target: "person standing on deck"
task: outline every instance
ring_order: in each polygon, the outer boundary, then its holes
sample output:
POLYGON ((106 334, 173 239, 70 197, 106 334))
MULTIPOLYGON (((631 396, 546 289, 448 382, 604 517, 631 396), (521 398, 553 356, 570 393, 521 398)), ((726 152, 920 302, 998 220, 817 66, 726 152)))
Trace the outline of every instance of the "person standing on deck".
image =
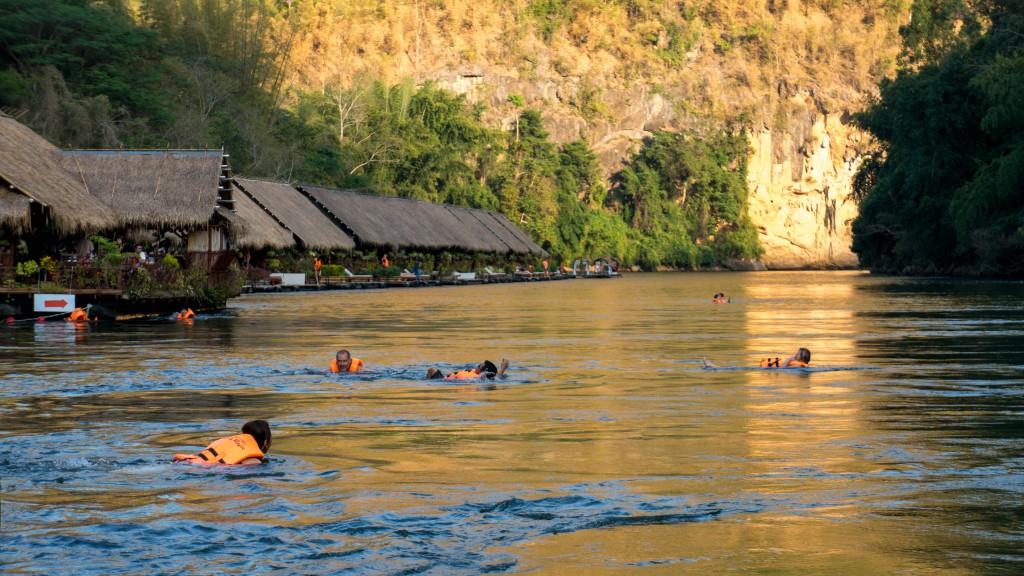
POLYGON ((386 252, 381 259, 381 263, 383 271, 382 276, 385 281, 386 281, 388 274, 389 265, 389 261, 386 252))
POLYGON ((319 287, 321 280, 321 274, 322 262, 319 257, 314 256, 314 270, 315 282, 319 287))

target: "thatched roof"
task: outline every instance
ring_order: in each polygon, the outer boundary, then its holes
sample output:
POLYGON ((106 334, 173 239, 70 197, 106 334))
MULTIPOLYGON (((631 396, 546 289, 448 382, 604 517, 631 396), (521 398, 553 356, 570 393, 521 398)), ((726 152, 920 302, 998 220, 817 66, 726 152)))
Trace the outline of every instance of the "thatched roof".
MULTIPOLYGON (((50 217, 62 233, 95 232, 116 227, 116 218, 110 209, 89 195, 80 182, 61 169, 58 149, 43 138, 8 116, 0 114, 0 179, 13 188, 8 190, 33 200, 48 208, 50 217)), ((0 225, 15 224, 20 229, 27 227, 30 219, 27 210, 30 203, 8 199, 0 200, 5 206, 1 208, 0 225), (22 208, 27 209, 24 215, 14 214, 22 208)))
MULTIPOLYGON (((273 248, 277 249, 294 246, 296 242, 291 231, 260 206, 246 194, 239 190, 237 184, 233 182, 236 191, 232 196, 235 201, 235 215, 246 222, 245 230, 236 236, 238 246, 244 248, 273 248)), ((217 212, 224 212, 223 208, 217 212)))
POLYGON ((65 170, 79 179, 91 194, 113 209, 122 225, 133 226, 196 228, 207 225, 213 216, 217 204, 223 154, 218 150, 61 150, 61 162, 65 170))
POLYGON ((531 240, 527 234, 509 221, 505 215, 498 213, 483 211, 477 211, 477 215, 481 217, 486 221, 493 221, 493 224, 489 226, 492 232, 499 236, 503 241, 512 248, 512 251, 518 254, 527 254, 546 255, 547 253, 531 240))
POLYGON ((407 248, 432 250, 457 249, 474 252, 541 254, 545 253, 520 231, 513 232, 507 228, 515 228, 503 217, 486 211, 431 203, 408 199, 378 196, 304 185, 301 190, 325 209, 355 235, 359 243, 388 249, 407 248))
POLYGON ((0 189, 0 229, 6 229, 11 231, 16 235, 21 235, 24 231, 30 227, 31 220, 30 215, 30 201, 28 197, 24 195, 9 191, 5 189, 0 189))
POLYGON ((350 250, 356 247, 355 241, 306 197, 290 185, 267 181, 236 178, 235 181, 244 194, 235 194, 236 202, 239 196, 246 195, 255 201, 289 229, 308 249, 339 249, 350 250))

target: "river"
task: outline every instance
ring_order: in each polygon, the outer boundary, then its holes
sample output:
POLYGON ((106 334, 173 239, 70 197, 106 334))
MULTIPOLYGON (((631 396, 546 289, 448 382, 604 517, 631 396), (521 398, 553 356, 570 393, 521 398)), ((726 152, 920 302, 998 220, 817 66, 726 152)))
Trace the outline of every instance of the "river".
POLYGON ((60 322, 0 326, 0 565, 5 574, 538 574, 1024 574, 1024 283, 880 277, 853 272, 635 274, 616 279, 434 288, 248 295, 232 300, 225 312, 187 323, 165 320, 78 327, 60 322), (170 463, 172 453, 196 451, 255 417, 271 422, 274 442, 266 465, 212 469, 170 463), (449 371, 505 357, 512 362, 506 379, 492 384, 446 383, 421 379, 428 365, 449 371), (775 371, 753 368, 761 357, 790 355, 801 345, 813 351, 810 369, 775 371), (347 347, 372 371, 357 375, 323 375, 334 351, 347 347), (715 292, 725 292, 731 303, 711 304, 715 292), (722 368, 704 369, 704 355, 722 368))

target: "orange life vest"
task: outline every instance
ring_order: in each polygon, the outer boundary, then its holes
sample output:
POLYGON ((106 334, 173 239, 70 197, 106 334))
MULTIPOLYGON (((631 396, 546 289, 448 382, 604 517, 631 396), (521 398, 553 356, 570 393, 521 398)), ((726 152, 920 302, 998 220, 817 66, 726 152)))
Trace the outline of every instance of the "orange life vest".
POLYGON ((465 370, 456 372, 445 377, 445 380, 466 380, 475 379, 479 378, 479 374, 472 370, 465 370))
MULTIPOLYGON (((769 359, 760 359, 760 367, 771 368, 779 368, 781 363, 780 358, 769 359)), ((807 367, 809 364, 796 360, 792 360, 794 361, 790 361, 786 368, 803 367, 807 367)))
POLYGON ((177 319, 191 319, 195 318, 195 314, 189 307, 184 313, 180 313, 177 315, 177 319))
MULTIPOLYGON (((351 363, 348 372, 357 372, 363 365, 362 360, 355 358, 351 358, 351 363)), ((342 372, 337 362, 336 358, 332 360, 330 369, 332 373, 337 373, 342 372)))
POLYGON ((389 261, 387 257, 385 256, 381 259, 382 265, 385 268, 389 267, 389 261))
POLYGON ((249 458, 256 458, 263 460, 265 456, 259 447, 254 437, 248 434, 241 434, 216 440, 205 449, 197 454, 175 454, 173 457, 175 461, 185 461, 192 464, 208 465, 219 464, 226 464, 231 465, 238 464, 249 458))
POLYGON ((322 266, 322 264, 321 260, 317 259, 315 259, 314 264, 314 269, 317 271, 321 270, 322 266))
POLYGON ((81 308, 75 308, 72 312, 67 319, 68 322, 85 322, 89 320, 86 312, 81 308))

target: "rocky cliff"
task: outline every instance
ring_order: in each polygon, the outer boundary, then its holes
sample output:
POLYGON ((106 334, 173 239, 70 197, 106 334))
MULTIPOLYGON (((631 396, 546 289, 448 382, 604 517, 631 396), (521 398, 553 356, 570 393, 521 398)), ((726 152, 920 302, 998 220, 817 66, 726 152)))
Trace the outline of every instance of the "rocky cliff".
POLYGON ((749 197, 749 215, 758 229, 765 252, 763 263, 771 269, 814 268, 854 268, 858 260, 850 249, 852 241, 851 224, 857 213, 857 206, 852 196, 852 179, 869 144, 867 136, 850 125, 848 113, 820 113, 807 96, 799 95, 790 99, 804 112, 791 118, 804 124, 793 130, 782 132, 764 128, 751 134, 751 154, 748 167, 749 197))
POLYGON ((760 232, 767 268, 853 268, 850 225, 858 209, 850 197, 852 177, 870 142, 848 120, 876 91, 877 82, 892 71, 899 38, 895 31, 907 8, 882 0, 868 0, 851 7, 810 0, 791 6, 788 1, 648 2, 530 1, 488 2, 412 0, 408 2, 381 1, 375 10, 342 9, 340 4, 318 13, 299 53, 296 83, 311 86, 348 83, 368 75, 433 81, 484 106, 483 119, 496 126, 510 128, 519 112, 510 96, 542 112, 547 130, 557 143, 584 138, 597 153, 609 177, 654 130, 745 129, 750 136, 749 213, 760 232))

